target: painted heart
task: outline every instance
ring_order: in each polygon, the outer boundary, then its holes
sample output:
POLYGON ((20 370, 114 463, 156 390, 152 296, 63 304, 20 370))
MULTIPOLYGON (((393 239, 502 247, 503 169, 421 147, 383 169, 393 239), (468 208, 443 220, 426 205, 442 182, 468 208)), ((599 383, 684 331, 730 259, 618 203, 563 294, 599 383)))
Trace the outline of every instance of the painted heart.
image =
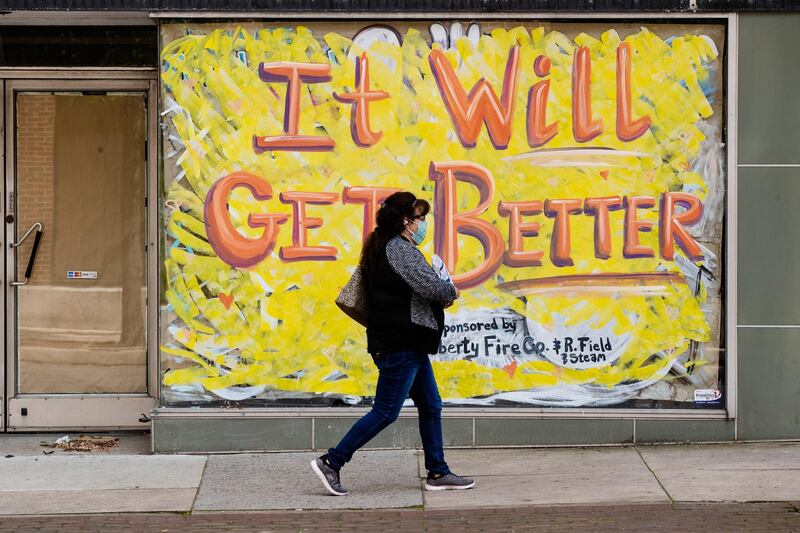
POLYGON ((609 172, 608 170, 602 170, 601 172, 600 170, 600 175, 604 180, 608 178, 609 172))
POLYGON ((234 299, 232 295, 229 295, 225 293, 219 293, 218 297, 221 302, 225 305, 226 309, 230 309, 230 308, 233 303, 234 299))
POLYGON ((504 366, 503 369, 509 376, 511 378, 513 377, 516 371, 518 365, 516 360, 511 363, 507 365, 504 366))

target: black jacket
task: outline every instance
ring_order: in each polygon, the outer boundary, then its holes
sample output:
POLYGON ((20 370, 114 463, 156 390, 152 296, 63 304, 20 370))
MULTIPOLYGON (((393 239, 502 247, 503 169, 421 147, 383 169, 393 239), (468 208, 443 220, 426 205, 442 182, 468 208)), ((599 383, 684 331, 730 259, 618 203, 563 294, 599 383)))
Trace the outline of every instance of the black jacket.
POLYGON ((406 350, 429 354, 437 353, 444 325, 444 313, 442 304, 455 300, 455 289, 452 284, 439 278, 420 251, 411 243, 402 237, 396 236, 388 242, 384 251, 373 272, 366 272, 366 287, 368 306, 367 328, 368 350, 370 354, 406 350))

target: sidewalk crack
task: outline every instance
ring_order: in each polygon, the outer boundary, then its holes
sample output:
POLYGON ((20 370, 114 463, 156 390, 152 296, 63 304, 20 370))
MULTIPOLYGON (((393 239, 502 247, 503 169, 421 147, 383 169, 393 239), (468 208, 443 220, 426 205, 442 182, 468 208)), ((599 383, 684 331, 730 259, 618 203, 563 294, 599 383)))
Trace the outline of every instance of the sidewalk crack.
POLYGON ((419 482, 420 488, 422 507, 423 510, 427 510, 426 491, 424 487, 424 479, 422 475, 423 463, 423 459, 421 455, 417 452, 417 469, 416 474, 419 482))
POLYGON ((670 506, 674 505, 675 501, 656 474, 646 461, 637 446, 633 446, 634 449, 644 465, 650 472, 659 485, 662 490, 667 496, 670 502, 670 506))
POLYGON ((205 460, 198 485, 193 499, 187 514, 193 514, 194 508, 196 504, 197 498, 199 497, 199 493, 202 486, 205 474, 209 461, 209 456, 205 456, 205 460))

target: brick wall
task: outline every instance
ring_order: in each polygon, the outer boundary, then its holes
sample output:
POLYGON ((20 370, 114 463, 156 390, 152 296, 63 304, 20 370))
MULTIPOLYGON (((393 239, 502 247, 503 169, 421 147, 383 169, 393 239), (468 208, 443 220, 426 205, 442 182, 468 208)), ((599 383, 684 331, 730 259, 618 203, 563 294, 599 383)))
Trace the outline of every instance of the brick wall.
MULTIPOLYGON (((54 192, 54 140, 56 96, 44 94, 39 95, 23 94, 17 98, 17 236, 21 237, 34 222, 42 222, 45 230, 38 252, 33 275, 30 281, 31 285, 50 284, 52 276, 52 255, 55 230, 53 226, 54 192)), ((18 277, 22 280, 33 241, 33 234, 19 252, 18 267, 18 277)))

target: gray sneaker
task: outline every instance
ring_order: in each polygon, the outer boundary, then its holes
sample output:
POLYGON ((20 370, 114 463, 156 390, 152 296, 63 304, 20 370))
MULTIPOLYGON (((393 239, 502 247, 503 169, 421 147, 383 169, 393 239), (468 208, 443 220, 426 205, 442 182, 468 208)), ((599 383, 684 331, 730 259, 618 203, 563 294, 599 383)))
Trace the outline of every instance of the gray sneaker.
POLYGON ((330 467, 323 459, 325 456, 321 457, 311 461, 312 470, 315 472, 322 482, 325 488, 332 494, 338 496, 343 496, 347 495, 349 491, 342 486, 340 480, 339 472, 330 467))
POLYGON ((456 475, 452 473, 448 473, 437 478, 436 478, 429 474, 426 481, 425 489, 430 491, 443 490, 459 490, 470 489, 475 486, 475 481, 472 479, 456 475))

